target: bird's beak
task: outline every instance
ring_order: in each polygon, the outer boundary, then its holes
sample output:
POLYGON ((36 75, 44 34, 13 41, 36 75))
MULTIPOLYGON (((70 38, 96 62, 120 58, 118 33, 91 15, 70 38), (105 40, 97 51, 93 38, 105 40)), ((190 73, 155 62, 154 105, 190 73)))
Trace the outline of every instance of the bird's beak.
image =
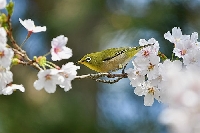
POLYGON ((79 60, 78 62, 75 62, 75 65, 78 65, 79 64, 79 60))
POLYGON ((79 61, 75 62, 75 65, 81 64, 81 63, 80 59, 79 61))

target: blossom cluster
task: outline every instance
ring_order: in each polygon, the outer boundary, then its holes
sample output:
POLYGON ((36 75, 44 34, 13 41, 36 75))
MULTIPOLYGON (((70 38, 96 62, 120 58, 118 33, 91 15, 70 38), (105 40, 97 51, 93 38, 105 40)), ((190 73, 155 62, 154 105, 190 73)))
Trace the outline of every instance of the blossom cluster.
MULTIPOLYGON (((72 89, 71 82, 77 75, 77 69, 81 68, 73 63, 74 62, 69 62, 64 65, 60 68, 60 67, 51 62, 47 61, 45 56, 49 54, 49 53, 44 56, 34 57, 34 60, 30 60, 22 48, 28 38, 34 33, 43 32, 41 31, 46 31, 46 26, 36 26, 32 20, 30 19, 21 20, 19 17, 19 22, 27 29, 28 33, 23 43, 19 46, 16 44, 11 45, 7 44, 7 33, 9 33, 9 38, 13 39, 11 31, 9 31, 7 27, 2 27, 3 23, 9 23, 6 25, 10 25, 9 20, 4 22, 2 20, 0 27, 0 83, 0 94, 8 95, 12 94, 14 90, 18 89, 23 92, 25 91, 24 85, 19 85, 13 84, 13 73, 9 69, 15 65, 22 64, 31 64, 36 67, 39 71, 38 76, 38 80, 35 81, 33 85, 37 90, 41 90, 43 88, 49 93, 54 93, 56 90, 57 84, 66 91, 72 89)), ((72 50, 64 45, 67 45, 68 38, 62 35, 52 39, 51 44, 51 48, 50 52, 52 61, 59 61, 63 59, 69 59, 72 55, 72 50)), ((9 12, 13 10, 13 3, 11 2, 7 5, 6 0, 0 0, 0 9, 7 8, 8 12, 8 15, 12 15, 12 12, 9 12)), ((14 39, 10 42, 15 42, 14 39)))
POLYGON ((198 33, 194 32, 191 36, 189 35, 182 35, 181 29, 176 27, 172 29, 172 35, 169 31, 164 36, 165 38, 174 44, 174 49, 173 51, 176 56, 180 57, 183 63, 176 64, 174 67, 167 71, 168 75, 168 83, 166 86, 165 97, 165 101, 168 103, 169 107, 163 110, 160 117, 160 121, 165 124, 170 126, 171 131, 175 133, 175 132, 188 133, 199 133, 200 131, 200 93, 200 46, 198 40, 197 42, 198 37, 198 33))
POLYGON ((139 96, 144 96, 144 105, 149 106, 153 105, 154 99, 164 103, 170 107, 164 109, 160 117, 160 121, 165 124, 171 127, 172 132, 191 133, 196 132, 200 132, 200 123, 199 119, 200 113, 199 106, 200 108, 200 49, 198 40, 198 33, 195 32, 190 35, 183 35, 180 28, 174 27, 171 34, 168 30, 168 32, 164 34, 164 38, 170 41, 174 46, 173 53, 178 60, 171 60, 167 59, 162 62, 158 54, 159 50, 159 45, 157 41, 153 38, 147 41, 142 39, 139 41, 140 45, 153 44, 153 46, 149 46, 138 52, 137 56, 133 61, 134 69, 131 68, 126 71, 131 82, 130 84, 135 88, 134 93, 139 96))
MULTIPOLYGON (((49 69, 47 69, 45 68, 39 71, 38 76, 38 81, 37 79, 34 83, 34 87, 38 90, 40 90, 44 88, 46 92, 50 93, 54 93, 56 90, 57 85, 58 85, 66 91, 70 90, 72 88, 71 83, 71 81, 75 78, 77 74, 76 70, 80 68, 79 66, 74 65, 73 61, 68 63, 64 65, 63 64, 61 69, 56 67, 57 68, 52 67, 51 65, 47 64, 46 57, 44 62, 42 62, 42 66, 47 66, 51 68, 49 69)), ((65 46, 67 44, 68 38, 63 35, 60 35, 55 38, 52 39, 51 44, 51 51, 50 49, 51 55, 51 59, 54 61, 59 61, 63 59, 69 59, 72 55, 72 50, 69 48, 65 46)), ((33 21, 30 19, 22 21, 23 20, 19 19, 20 23, 28 30, 28 37, 33 33, 41 32, 42 31, 46 31, 46 27, 44 25, 43 27, 39 26, 35 26, 33 21)))
POLYGON ((10 84, 13 80, 13 75, 11 71, 10 72, 10 67, 14 53, 12 49, 7 47, 7 34, 4 28, 0 27, 0 80, 0 94, 8 95, 12 94, 13 90, 18 89, 24 92, 24 87, 22 85, 10 84))
POLYGON ((159 88, 161 85, 160 75, 159 71, 160 67, 159 68, 160 57, 158 56, 159 44, 154 38, 152 38, 147 41, 143 39, 140 39, 139 44, 142 46, 149 44, 154 44, 151 46, 147 46, 149 47, 144 48, 136 54, 136 58, 133 61, 134 68, 128 68, 130 69, 126 70, 126 73, 128 73, 128 78, 130 79, 131 83, 132 86, 135 87, 134 93, 139 96, 145 95, 144 96, 144 105, 149 106, 153 104, 154 100, 154 98, 160 101, 160 88, 159 88))

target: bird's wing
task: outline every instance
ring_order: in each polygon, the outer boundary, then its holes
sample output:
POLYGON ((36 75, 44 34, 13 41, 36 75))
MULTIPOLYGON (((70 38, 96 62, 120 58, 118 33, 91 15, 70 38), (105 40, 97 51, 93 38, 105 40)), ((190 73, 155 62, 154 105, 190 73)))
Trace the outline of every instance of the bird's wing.
POLYGON ((103 55, 102 61, 108 61, 126 52, 126 48, 110 48, 112 49, 108 49, 102 52, 105 53, 109 53, 109 56, 108 54, 104 56, 103 55))

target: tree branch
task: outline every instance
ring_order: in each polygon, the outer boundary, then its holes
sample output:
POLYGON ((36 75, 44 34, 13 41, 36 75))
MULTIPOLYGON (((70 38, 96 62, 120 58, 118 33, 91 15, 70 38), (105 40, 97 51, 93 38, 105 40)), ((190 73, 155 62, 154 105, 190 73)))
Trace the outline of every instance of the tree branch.
POLYGON ((107 83, 111 84, 115 83, 124 78, 125 78, 129 77, 127 75, 127 73, 122 73, 118 74, 114 73, 115 74, 109 73, 98 73, 94 74, 90 74, 78 76, 74 77, 77 79, 80 79, 89 78, 94 80, 98 82, 107 83), (107 79, 114 78, 111 80, 100 79, 103 77, 109 78, 107 79))

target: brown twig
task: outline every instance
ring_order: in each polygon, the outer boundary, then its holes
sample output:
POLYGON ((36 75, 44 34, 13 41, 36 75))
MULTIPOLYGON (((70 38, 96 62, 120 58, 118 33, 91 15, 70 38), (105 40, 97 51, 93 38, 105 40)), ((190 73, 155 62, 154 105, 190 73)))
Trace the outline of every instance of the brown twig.
POLYGON ((111 84, 115 83, 124 78, 125 78, 129 77, 127 75, 127 73, 114 74, 110 73, 98 73, 94 74, 90 74, 78 76, 76 76, 76 79, 79 79, 90 78, 98 82, 107 83, 111 84), (109 80, 101 79, 102 77, 111 78, 115 78, 117 79, 109 80))
POLYGON ((27 62, 21 61, 18 63, 26 66, 30 65, 28 66, 33 66, 34 68, 38 70, 42 70, 37 63, 33 62, 27 62))
POLYGON ((28 66, 26 65, 32 66, 38 70, 42 70, 42 68, 40 68, 40 66, 34 61, 30 59, 26 53, 26 51, 25 51, 18 45, 13 36, 12 31, 11 17, 12 16, 8 15, 7 24, 7 29, 6 31, 12 45, 12 49, 16 55, 17 54, 19 55, 23 58, 19 60, 21 61, 18 63, 24 65, 28 66))

